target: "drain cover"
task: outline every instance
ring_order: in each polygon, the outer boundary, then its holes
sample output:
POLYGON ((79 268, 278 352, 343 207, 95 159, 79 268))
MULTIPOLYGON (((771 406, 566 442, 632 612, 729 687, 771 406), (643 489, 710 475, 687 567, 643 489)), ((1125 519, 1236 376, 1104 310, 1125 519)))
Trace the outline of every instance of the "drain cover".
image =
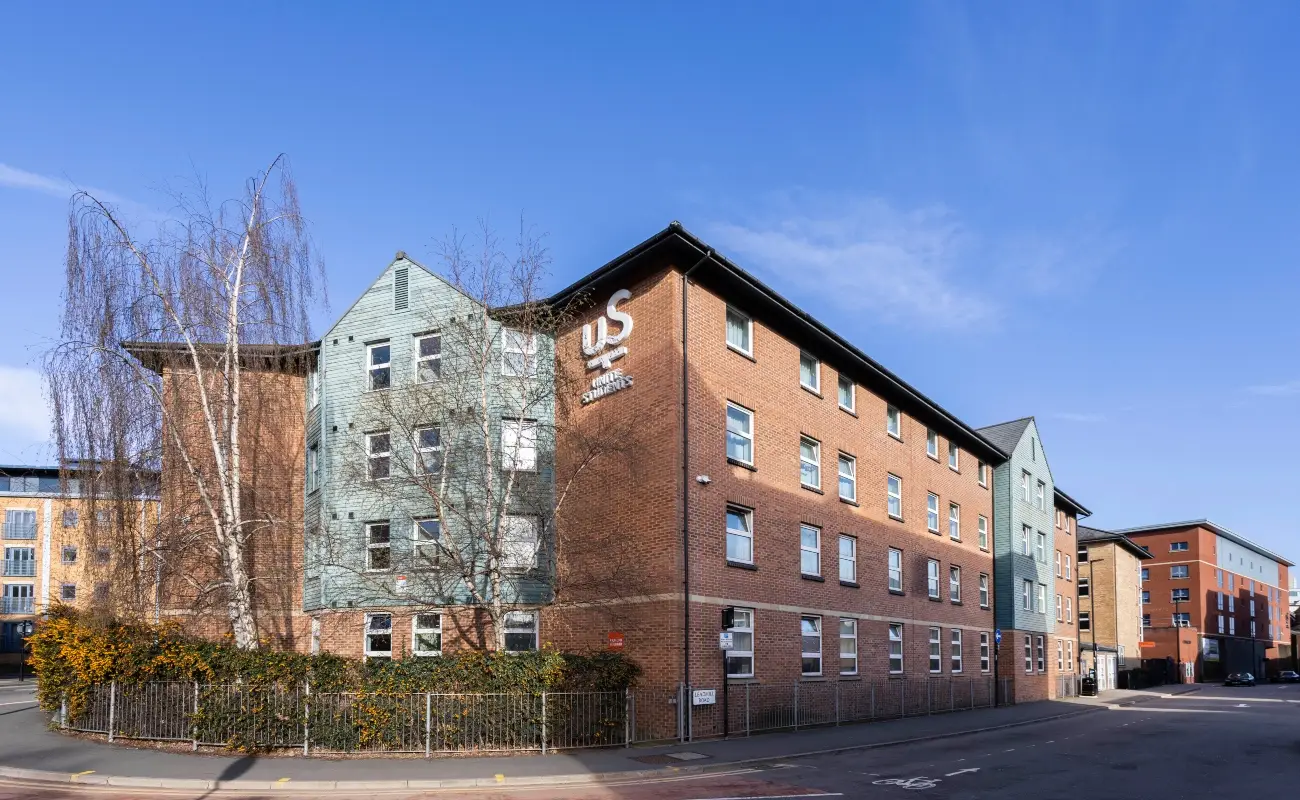
POLYGON ((679 752, 666 754, 668 758, 681 761, 689 761, 709 758, 709 756, 700 753, 685 751, 683 752, 679 752))

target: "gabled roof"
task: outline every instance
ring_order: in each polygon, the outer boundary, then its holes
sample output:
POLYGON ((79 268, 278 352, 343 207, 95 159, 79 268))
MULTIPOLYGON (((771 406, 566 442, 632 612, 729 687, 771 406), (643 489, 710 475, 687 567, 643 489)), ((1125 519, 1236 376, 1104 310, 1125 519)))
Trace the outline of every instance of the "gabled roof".
POLYGON ((1112 542, 1129 551, 1142 560, 1154 558, 1149 552, 1122 533, 1084 526, 1079 526, 1077 530, 1077 538, 1079 542, 1112 542))
POLYGON ((1076 516, 1083 517, 1091 516, 1091 512, 1059 488, 1054 488, 1055 503, 1057 506, 1068 507, 1075 511, 1076 516))
POLYGON ((977 429, 978 433, 988 440, 1010 457, 1021 439, 1025 431, 1035 418, 1031 416, 977 429))
POLYGON ((1226 539, 1288 567, 1295 566, 1292 562, 1240 535, 1207 519, 1200 519, 1179 522, 1163 523, 1152 525, 1119 529, 1114 532, 1133 537, 1148 534, 1158 534, 1174 529, 1197 527, 1202 527, 1210 530, 1226 539))
POLYGON ((851 370, 854 379, 874 389, 901 409, 925 421, 980 458, 994 464, 1006 461, 1006 454, 972 428, 874 360, 838 334, 724 256, 674 221, 661 231, 548 298, 547 303, 556 307, 583 306, 616 284, 631 284, 670 265, 690 274, 691 279, 714 290, 770 326, 774 331, 839 369, 851 370))

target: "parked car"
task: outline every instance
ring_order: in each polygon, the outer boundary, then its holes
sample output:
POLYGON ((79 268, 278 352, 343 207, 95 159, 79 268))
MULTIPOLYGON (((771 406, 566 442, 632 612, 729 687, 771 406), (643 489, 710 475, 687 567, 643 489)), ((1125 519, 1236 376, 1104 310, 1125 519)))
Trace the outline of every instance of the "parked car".
POLYGON ((1233 673, 1228 675, 1223 686, 1255 686, 1256 682, 1254 676, 1250 673, 1233 673))
POLYGON ((1275 674, 1270 678, 1270 682, 1287 683, 1300 683, 1300 673, 1290 670, 1286 670, 1275 674))

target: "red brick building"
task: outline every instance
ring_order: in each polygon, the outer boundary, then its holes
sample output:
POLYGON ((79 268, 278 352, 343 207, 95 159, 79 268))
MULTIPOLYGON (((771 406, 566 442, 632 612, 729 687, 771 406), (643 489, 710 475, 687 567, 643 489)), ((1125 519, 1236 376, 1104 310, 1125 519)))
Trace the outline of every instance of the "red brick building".
MULTIPOLYGON (((572 326, 556 338, 557 359, 584 380, 581 396, 557 398, 573 429, 593 431, 634 421, 638 459, 624 468, 589 471, 573 492, 603 499, 602 511, 562 517, 568 558, 607 559, 612 553, 584 551, 580 542, 613 529, 626 531, 626 546, 643 569, 636 590, 616 598, 565 598, 542 615, 542 639, 569 647, 604 647, 611 632, 621 634, 627 653, 645 665, 650 684, 720 688, 723 668, 718 636, 728 613, 734 647, 726 661, 733 685, 953 676, 991 679, 993 618, 991 466, 1005 457, 970 427, 675 224, 550 299, 575 314, 572 326), (600 340, 601 330, 628 333, 612 347, 600 340), (623 314, 622 331, 610 312, 623 314)), ((718 720, 697 710, 695 733, 708 733, 718 720)), ((569 468, 561 450, 557 469, 562 486, 569 468)))
POLYGON ((1209 520, 1195 520, 1116 530, 1145 548, 1153 558, 1143 562, 1143 606, 1144 640, 1156 643, 1144 649, 1144 659, 1168 659, 1185 681, 1214 681, 1233 671, 1246 671, 1261 677, 1278 669, 1288 669, 1291 661, 1287 590, 1292 562, 1209 520))

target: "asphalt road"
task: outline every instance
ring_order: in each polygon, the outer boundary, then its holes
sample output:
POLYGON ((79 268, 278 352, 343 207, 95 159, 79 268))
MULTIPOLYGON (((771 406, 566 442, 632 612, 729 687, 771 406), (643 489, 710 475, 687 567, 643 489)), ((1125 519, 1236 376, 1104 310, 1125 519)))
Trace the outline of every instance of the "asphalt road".
MULTIPOLYGON (((723 775, 612 785, 430 793, 398 792, 382 797, 507 798, 590 800, 736 800, 743 798, 914 798, 918 796, 948 798, 1072 798, 1092 796, 1123 800, 1273 796, 1300 783, 1300 686, 1265 686, 1237 689, 1207 686, 1199 693, 1016 728, 897 747, 802 758, 723 775)), ((41 789, 0 781, 0 800, 23 797, 47 800, 93 796, 106 800, 146 797, 238 797, 227 793, 203 794, 80 787, 41 789)))

